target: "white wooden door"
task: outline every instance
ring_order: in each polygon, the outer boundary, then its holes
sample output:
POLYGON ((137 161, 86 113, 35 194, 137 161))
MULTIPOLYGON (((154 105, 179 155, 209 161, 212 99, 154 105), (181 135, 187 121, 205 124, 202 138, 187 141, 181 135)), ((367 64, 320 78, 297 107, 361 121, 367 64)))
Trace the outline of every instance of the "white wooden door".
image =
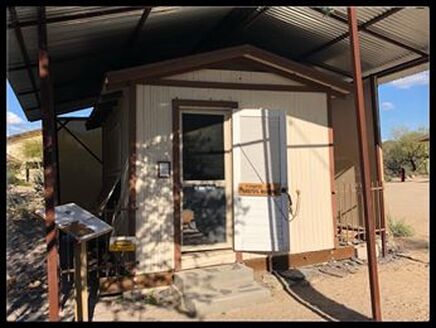
POLYGON ((287 171, 286 130, 286 115, 284 111, 261 109, 242 109, 234 113, 232 118, 233 126, 233 171, 234 217, 234 251, 281 252, 289 252, 289 241, 288 200, 286 192, 288 185, 287 171), (273 188, 269 190, 264 188, 272 184, 273 188))

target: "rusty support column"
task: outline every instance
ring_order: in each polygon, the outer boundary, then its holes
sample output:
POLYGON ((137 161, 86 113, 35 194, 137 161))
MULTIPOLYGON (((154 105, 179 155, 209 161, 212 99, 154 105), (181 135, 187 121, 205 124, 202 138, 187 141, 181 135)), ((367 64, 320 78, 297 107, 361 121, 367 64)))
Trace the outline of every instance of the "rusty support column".
POLYGON ((59 296, 58 273, 58 267, 57 230, 55 226, 55 207, 57 204, 57 168, 56 164, 57 144, 57 138, 55 116, 53 105, 53 97, 49 71, 49 61, 47 49, 47 34, 45 22, 45 7, 38 7, 38 14, 39 21, 38 28, 39 60, 39 71, 42 121, 43 151, 44 175, 44 192, 45 204, 46 226, 47 260, 48 294, 49 308, 49 321, 59 321, 59 296))
POLYGON ((355 102, 357 114, 358 131, 360 150, 360 157, 362 169, 362 187, 364 214, 366 233, 367 251, 369 271, 369 276, 372 310, 373 318, 376 322, 381 320, 381 309, 379 283, 377 267, 377 261, 375 239, 375 230, 373 206, 371 194, 371 180, 370 173, 369 150, 367 142, 368 138, 366 124, 364 99, 360 52, 359 46, 358 27, 355 7, 348 7, 348 18, 354 78, 355 94, 355 102))
POLYGON ((383 164, 382 143, 380 127, 380 122, 378 100, 378 82, 376 76, 372 75, 369 79, 370 79, 371 96, 372 103, 374 134, 376 150, 376 176, 377 174, 378 186, 376 186, 382 188, 378 191, 376 191, 376 195, 378 195, 380 208, 379 209, 381 234, 382 250, 382 256, 385 257, 387 253, 386 246, 386 222, 385 218, 384 197, 384 185, 383 164))

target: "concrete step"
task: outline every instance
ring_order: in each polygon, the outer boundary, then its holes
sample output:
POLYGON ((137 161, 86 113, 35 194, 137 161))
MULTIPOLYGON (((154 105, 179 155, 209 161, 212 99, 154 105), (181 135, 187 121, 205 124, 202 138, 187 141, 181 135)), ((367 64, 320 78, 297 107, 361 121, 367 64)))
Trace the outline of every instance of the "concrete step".
POLYGON ((265 302, 271 301, 272 299, 269 289, 260 286, 257 282, 253 281, 249 283, 241 284, 236 288, 233 289, 229 288, 211 289, 205 288, 193 288, 183 294, 182 303, 183 308, 194 315, 201 317, 210 313, 216 313, 225 312, 265 302))
POLYGON ((239 285, 249 283, 253 281, 253 269, 243 265, 234 263, 236 264, 221 265, 177 272, 174 276, 174 285, 183 293, 197 288, 201 288, 214 290, 215 289, 236 287, 239 285))

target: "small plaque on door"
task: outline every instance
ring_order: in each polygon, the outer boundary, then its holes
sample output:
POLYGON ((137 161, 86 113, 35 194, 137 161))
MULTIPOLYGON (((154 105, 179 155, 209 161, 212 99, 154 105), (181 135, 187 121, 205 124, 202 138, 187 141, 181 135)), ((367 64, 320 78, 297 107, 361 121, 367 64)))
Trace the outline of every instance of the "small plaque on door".
POLYGON ((244 196, 278 196, 282 193, 281 192, 280 184, 274 183, 240 183, 238 189, 238 191, 239 195, 244 196))

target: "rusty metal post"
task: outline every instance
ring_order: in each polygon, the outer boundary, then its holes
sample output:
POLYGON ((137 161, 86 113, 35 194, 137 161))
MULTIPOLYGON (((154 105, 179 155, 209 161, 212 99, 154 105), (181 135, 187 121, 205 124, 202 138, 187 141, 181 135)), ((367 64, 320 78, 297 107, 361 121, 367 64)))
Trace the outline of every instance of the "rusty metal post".
POLYGON ((44 174, 44 192, 45 204, 46 226, 47 260, 48 294, 49 308, 49 321, 59 321, 59 296, 58 273, 58 265, 57 230, 55 226, 55 207, 57 204, 57 184, 56 147, 57 145, 55 115, 53 105, 53 97, 49 71, 49 61, 47 49, 47 34, 45 22, 45 7, 38 7, 38 17, 39 21, 38 28, 39 60, 39 71, 42 120, 43 152, 44 174))
POLYGON ((367 143, 368 137, 367 133, 365 111, 361 65, 356 9, 353 7, 348 7, 348 18, 354 78, 355 94, 355 102, 357 114, 358 132, 360 148, 360 156, 362 168, 362 189, 364 216, 365 222, 369 275, 372 309, 373 319, 376 321, 381 321, 381 314, 380 293, 377 266, 377 261, 375 239, 375 230, 373 212, 373 206, 371 194, 371 185, 369 154, 369 148, 367 143))

